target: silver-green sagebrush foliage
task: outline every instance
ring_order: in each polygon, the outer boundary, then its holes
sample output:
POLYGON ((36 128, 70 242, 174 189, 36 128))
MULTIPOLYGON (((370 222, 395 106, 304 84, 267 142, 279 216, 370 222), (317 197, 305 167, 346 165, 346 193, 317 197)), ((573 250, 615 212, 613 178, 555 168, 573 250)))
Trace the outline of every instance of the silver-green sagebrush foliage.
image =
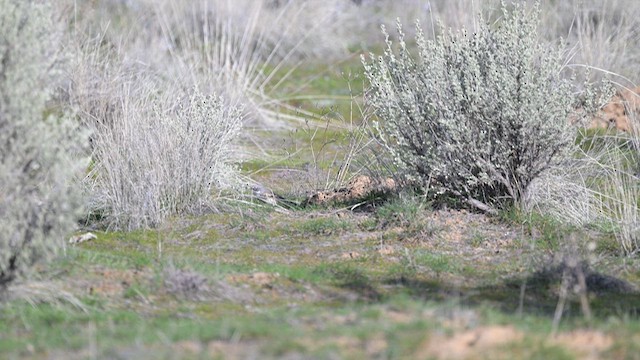
POLYGON ((52 110, 48 108, 61 65, 60 37, 54 26, 50 7, 43 2, 22 0, 0 0, 0 271, 0 288, 29 274, 36 262, 49 259, 54 255, 64 237, 72 228, 79 202, 71 182, 81 163, 72 156, 73 150, 82 144, 81 134, 70 117, 58 114, 48 115, 52 110))
POLYGON ((452 196, 482 210, 492 212, 503 206, 522 203, 533 180, 566 156, 572 143, 572 132, 568 121, 574 97, 571 81, 562 76, 565 57, 561 46, 548 46, 540 42, 537 32, 539 9, 537 3, 530 12, 518 4, 511 12, 503 2, 503 16, 496 24, 485 24, 482 18, 474 34, 464 30, 446 33, 433 41, 426 40, 419 26, 416 38, 418 57, 413 56, 404 40, 400 24, 397 51, 385 31, 387 48, 382 56, 363 61, 370 86, 367 96, 380 120, 379 127, 381 137, 395 160, 410 178, 421 183, 439 195, 452 196))

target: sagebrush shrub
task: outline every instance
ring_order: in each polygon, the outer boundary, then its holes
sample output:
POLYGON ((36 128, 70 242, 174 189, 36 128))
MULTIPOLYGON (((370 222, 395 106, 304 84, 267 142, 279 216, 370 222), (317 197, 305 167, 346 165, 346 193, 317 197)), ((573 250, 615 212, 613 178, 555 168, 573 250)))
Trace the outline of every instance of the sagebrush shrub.
POLYGON ((136 87, 138 93, 123 101, 122 108, 117 111, 111 123, 96 130, 93 137, 94 165, 86 181, 91 195, 91 210, 102 214, 110 227, 117 229, 132 229, 158 226, 167 216, 183 213, 196 213, 210 207, 216 191, 227 189, 235 185, 236 173, 233 162, 237 160, 232 150, 239 134, 242 122, 242 110, 225 103, 220 97, 206 96, 194 89, 191 94, 175 103, 159 102, 153 107, 152 94, 136 87))
POLYGON ((0 289, 13 281, 29 274, 36 262, 49 259, 60 246, 64 236, 71 230, 78 213, 78 191, 70 184, 81 163, 72 156, 73 149, 82 145, 82 134, 76 126, 72 118, 55 109, 48 108, 61 67, 60 34, 54 27, 50 6, 40 1, 14 0, 0 0, 0 289))
POLYGON ((532 11, 527 11, 523 5, 518 5, 511 11, 502 3, 503 17, 496 24, 485 24, 481 17, 476 33, 466 31, 448 32, 434 40, 426 40, 418 24, 416 40, 418 57, 413 56, 404 40, 400 24, 397 52, 385 30, 387 48, 383 55, 368 61, 363 58, 366 75, 370 83, 368 98, 380 119, 379 126, 381 137, 396 161, 409 177, 422 182, 437 194, 453 196, 485 211, 493 211, 504 205, 520 203, 525 198, 531 182, 568 154, 572 141, 572 132, 567 119, 572 110, 573 97, 571 81, 562 76, 565 60, 562 47, 540 43, 537 33, 539 6, 535 5, 532 11))

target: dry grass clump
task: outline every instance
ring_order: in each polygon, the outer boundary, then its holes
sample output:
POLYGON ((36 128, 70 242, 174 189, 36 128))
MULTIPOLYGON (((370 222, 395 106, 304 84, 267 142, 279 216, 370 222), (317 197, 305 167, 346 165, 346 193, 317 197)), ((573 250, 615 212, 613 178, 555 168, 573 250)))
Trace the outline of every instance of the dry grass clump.
POLYGON ((204 293, 210 290, 206 277, 196 272, 188 270, 177 269, 172 266, 164 271, 164 285, 167 292, 174 295, 190 299, 196 299, 204 293))
POLYGON ((602 205, 602 212, 604 221, 610 224, 622 252, 628 255, 634 255, 640 253, 640 134, 636 117, 634 117, 635 126, 630 136, 619 134, 609 141, 609 147, 606 158, 607 162, 599 162, 595 164, 601 171, 601 182, 597 184, 602 205))
POLYGON ((640 182, 639 171, 640 157, 637 125, 630 134, 613 132, 588 136, 583 139, 582 147, 569 159, 562 166, 556 167, 534 184, 529 199, 530 209, 547 213, 566 223, 583 227, 587 226, 606 229, 614 234, 621 252, 628 255, 637 254, 640 249, 640 182))
POLYGON ((73 294, 63 289, 62 284, 49 281, 29 281, 27 282, 14 284, 10 285, 5 293, 0 295, 0 300, 13 301, 23 301, 35 307, 41 304, 58 305, 71 305, 80 311, 87 312, 88 310, 85 304, 73 294))
POLYGON ((186 95, 171 106, 156 104, 149 98, 123 98, 123 112, 114 118, 109 126, 96 129, 93 141, 95 163, 86 180, 87 188, 91 190, 91 209, 104 215, 109 226, 118 229, 129 229, 155 227, 172 214, 199 213, 212 208, 216 194, 226 189, 232 189, 238 181, 233 164, 234 156, 232 149, 241 127, 242 116, 238 108, 226 106, 220 98, 213 96, 205 96, 194 90, 191 95, 186 95))
POLYGON ((599 70, 590 72, 589 76, 593 81, 608 78, 618 82, 623 82, 627 85, 640 80, 636 70, 640 64, 640 10, 634 0, 609 0, 605 1, 593 0, 581 1, 571 0, 558 2, 551 6, 543 7, 544 38, 548 39, 565 38, 573 53, 571 63, 599 70))

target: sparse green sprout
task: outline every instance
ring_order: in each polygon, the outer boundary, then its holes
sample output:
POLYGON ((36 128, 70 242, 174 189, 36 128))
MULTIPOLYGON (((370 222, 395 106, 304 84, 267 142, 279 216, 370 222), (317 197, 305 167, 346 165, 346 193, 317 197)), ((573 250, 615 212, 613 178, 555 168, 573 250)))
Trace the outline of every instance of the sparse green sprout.
POLYGON ((487 24, 481 17, 475 34, 464 30, 444 33, 435 40, 426 40, 419 26, 416 38, 417 56, 413 55, 405 42, 402 27, 398 26, 399 44, 393 44, 385 29, 387 48, 382 56, 363 59, 366 75, 370 83, 368 98, 380 120, 377 125, 382 140, 407 177, 423 185, 433 195, 457 198, 476 208, 493 213, 506 206, 525 204, 530 184, 551 167, 565 159, 570 152, 574 133, 567 119, 573 110, 573 87, 570 80, 562 76, 566 57, 561 46, 554 47, 540 42, 537 32, 539 9, 538 2, 530 12, 522 4, 509 11, 503 2, 503 17, 495 24, 487 24))

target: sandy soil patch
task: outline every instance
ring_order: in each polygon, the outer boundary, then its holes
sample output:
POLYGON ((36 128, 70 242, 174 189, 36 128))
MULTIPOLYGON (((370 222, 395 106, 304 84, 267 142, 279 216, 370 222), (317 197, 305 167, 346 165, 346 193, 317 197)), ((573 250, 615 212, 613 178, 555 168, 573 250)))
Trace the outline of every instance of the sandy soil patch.
POLYGON ((518 330, 511 326, 488 326, 466 331, 458 332, 451 336, 439 335, 435 335, 430 337, 419 351, 417 358, 426 358, 433 357, 439 359, 467 359, 474 358, 495 348, 519 341, 524 338, 524 334, 518 330))
POLYGON ((567 348, 573 352, 579 355, 581 359, 598 359, 602 358, 601 353, 609 349, 614 343, 614 339, 610 336, 597 331, 589 330, 578 330, 571 332, 558 334, 555 338, 551 339, 551 342, 567 348))

